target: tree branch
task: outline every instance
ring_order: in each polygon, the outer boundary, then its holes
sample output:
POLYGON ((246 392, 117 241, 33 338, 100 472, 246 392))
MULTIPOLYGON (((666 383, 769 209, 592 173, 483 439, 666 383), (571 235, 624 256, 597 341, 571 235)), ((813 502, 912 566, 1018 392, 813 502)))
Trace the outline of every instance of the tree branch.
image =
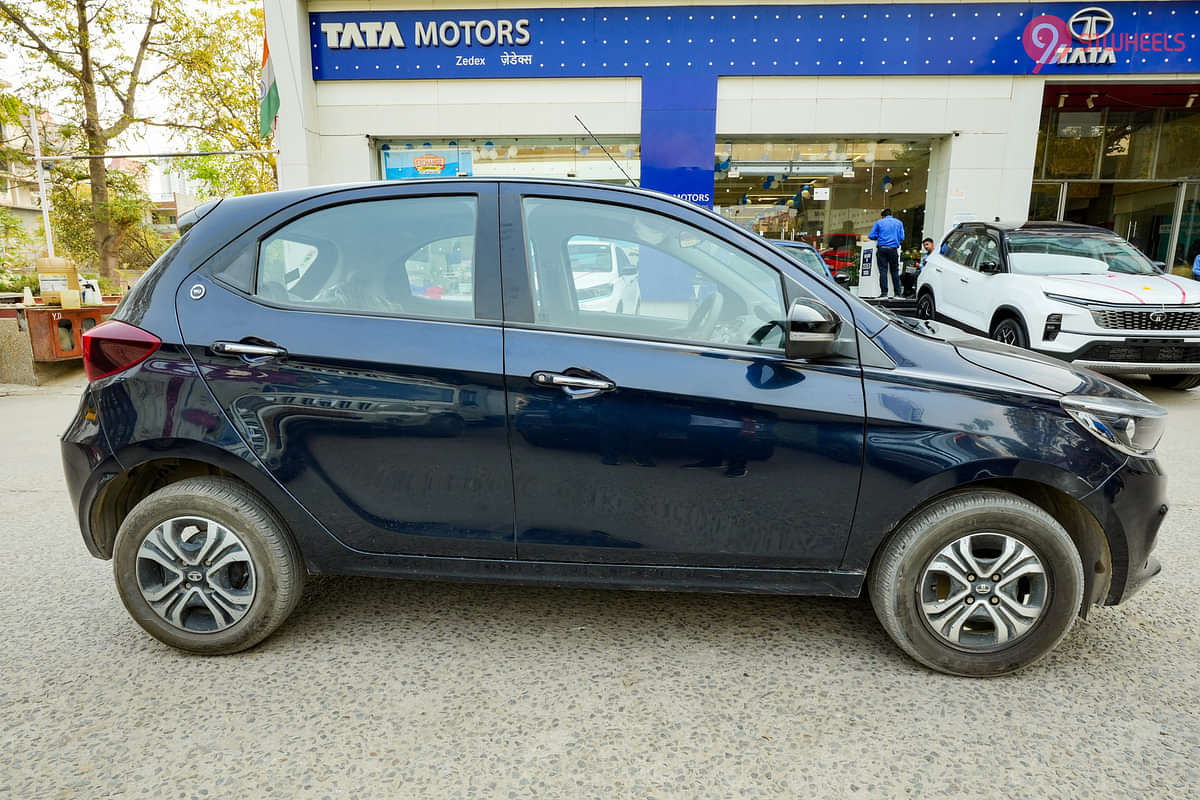
POLYGON ((139 76, 147 49, 150 43, 153 28, 162 21, 158 16, 160 5, 158 0, 154 0, 151 6, 144 31, 133 63, 130 69, 129 78, 122 102, 122 113, 119 119, 103 131, 105 137, 111 139, 125 131, 134 120, 133 115, 136 93, 139 83, 139 76))
POLYGON ((45 42, 7 2, 0 0, 0 12, 26 33, 33 41, 37 49, 44 53, 55 66, 78 80, 80 76, 79 71, 65 60, 56 49, 45 42))

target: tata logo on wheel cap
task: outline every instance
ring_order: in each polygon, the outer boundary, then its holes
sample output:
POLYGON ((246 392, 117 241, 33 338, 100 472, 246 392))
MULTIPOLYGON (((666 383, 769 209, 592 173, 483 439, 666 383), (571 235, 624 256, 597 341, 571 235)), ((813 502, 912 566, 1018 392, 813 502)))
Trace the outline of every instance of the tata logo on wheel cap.
POLYGON ((1183 32, 1161 31, 1146 31, 1138 33, 1116 33, 1116 19, 1108 9, 1098 6, 1088 6, 1077 11, 1066 21, 1059 17, 1046 14, 1035 17, 1027 24, 1022 39, 1025 51, 1035 62, 1032 72, 1038 74, 1045 65, 1117 65, 1117 53, 1176 53, 1186 49, 1186 36, 1183 32))

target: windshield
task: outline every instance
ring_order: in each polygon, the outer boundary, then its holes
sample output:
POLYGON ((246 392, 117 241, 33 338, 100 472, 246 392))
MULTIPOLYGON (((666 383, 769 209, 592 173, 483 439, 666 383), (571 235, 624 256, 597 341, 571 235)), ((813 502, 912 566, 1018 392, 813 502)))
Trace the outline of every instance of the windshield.
POLYGON ((802 248, 790 248, 787 252, 796 260, 811 270, 818 275, 823 276, 826 274, 826 269, 824 264, 817 253, 814 251, 802 248))
POLYGON ((1011 271, 1015 274, 1044 275, 1121 273, 1125 274, 1148 275, 1160 274, 1158 268, 1136 248, 1119 238, 1088 234, 1013 232, 1008 241, 1011 271))

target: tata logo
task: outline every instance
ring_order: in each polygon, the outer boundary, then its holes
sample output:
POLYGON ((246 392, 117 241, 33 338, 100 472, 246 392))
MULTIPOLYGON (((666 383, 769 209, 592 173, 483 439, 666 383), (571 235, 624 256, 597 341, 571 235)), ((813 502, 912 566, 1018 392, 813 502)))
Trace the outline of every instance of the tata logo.
POLYGON ((1114 18, 1108 10, 1100 7, 1088 7, 1077 12, 1069 19, 1067 24, 1072 36, 1081 42, 1088 44, 1094 43, 1112 32, 1114 25, 1114 18))
POLYGON ((1149 315, 1149 319, 1153 322, 1158 323, 1164 322, 1167 318, 1167 314, 1163 312, 1159 311, 1160 312, 1154 312, 1149 315))

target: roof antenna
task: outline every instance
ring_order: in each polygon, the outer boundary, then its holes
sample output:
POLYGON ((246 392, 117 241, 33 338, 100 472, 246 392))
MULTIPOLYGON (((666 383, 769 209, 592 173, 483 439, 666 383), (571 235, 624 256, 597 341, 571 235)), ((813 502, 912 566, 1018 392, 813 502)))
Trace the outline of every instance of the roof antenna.
POLYGON ((574 115, 574 117, 594 141, 609 158, 612 162, 625 177, 628 182, 636 188, 640 188, 637 182, 634 181, 619 163, 579 117, 578 115, 574 115))

